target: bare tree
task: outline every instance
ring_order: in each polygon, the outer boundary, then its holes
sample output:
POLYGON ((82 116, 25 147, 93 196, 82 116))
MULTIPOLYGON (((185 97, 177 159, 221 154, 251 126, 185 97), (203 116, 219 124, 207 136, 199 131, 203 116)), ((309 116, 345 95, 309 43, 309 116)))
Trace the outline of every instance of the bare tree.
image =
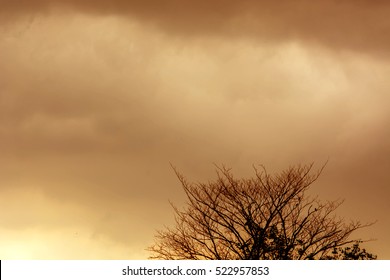
POLYGON ((358 221, 347 222, 335 215, 335 211, 344 201, 330 201, 322 202, 316 197, 307 196, 307 190, 319 177, 323 168, 312 175, 313 164, 306 166, 300 166, 292 167, 279 174, 271 176, 264 167, 255 170, 255 177, 248 179, 235 179, 229 169, 217 167, 217 180, 213 182, 191 184, 175 169, 176 174, 180 181, 188 199, 186 207, 182 210, 172 204, 175 212, 176 225, 172 228, 168 227, 157 232, 155 244, 147 249, 152 252, 151 258, 160 259, 339 259, 364 258, 373 259, 377 257, 359 249, 359 240, 349 239, 352 232, 371 224, 363 224, 358 221), (353 247, 343 247, 353 243, 353 247), (360 251, 360 255, 353 254, 360 251))

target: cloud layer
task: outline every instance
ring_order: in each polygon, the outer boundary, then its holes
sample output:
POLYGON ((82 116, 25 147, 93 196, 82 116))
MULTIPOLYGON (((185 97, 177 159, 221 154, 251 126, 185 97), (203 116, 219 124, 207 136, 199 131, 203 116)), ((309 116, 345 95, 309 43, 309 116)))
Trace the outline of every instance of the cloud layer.
POLYGON ((390 230, 388 226, 389 138, 389 66, 387 58, 388 43, 382 33, 388 29, 389 22, 384 16, 389 6, 383 1, 343 1, 341 5, 331 1, 315 1, 283 2, 277 5, 259 1, 193 1, 126 1, 96 2, 56 1, 30 1, 16 5, 9 1, 0 1, 4 15, 0 35, 0 144, 0 194, 8 211, 2 213, 0 236, 19 236, 8 245, 9 252, 30 234, 36 236, 34 244, 27 242, 25 256, 35 258, 104 258, 123 258, 127 249, 129 258, 145 258, 143 248, 152 242, 154 230, 172 222, 172 213, 167 199, 182 204, 183 194, 169 164, 173 164, 193 181, 206 181, 215 178, 213 163, 230 165, 238 176, 252 175, 251 164, 264 164, 272 171, 278 171, 293 164, 316 161, 319 166, 329 158, 328 167, 313 191, 325 199, 344 197, 348 200, 339 214, 364 221, 379 220, 378 224, 362 234, 364 238, 377 237, 380 241, 368 245, 383 258, 389 258, 390 252, 385 250, 390 230), (60 239, 76 249, 82 242, 87 250, 61 253, 60 239), (43 249, 45 239, 54 249, 43 249), (103 243, 112 249, 102 250, 103 243), (93 254, 83 254, 90 249, 93 254))
POLYGON ((238 37, 247 36, 269 41, 303 40, 308 43, 324 45, 333 48, 370 52, 374 51, 387 56, 390 42, 387 35, 390 29, 390 21, 388 17, 390 10, 390 4, 386 1, 353 0, 341 1, 324 0, 316 1, 303 0, 293 1, 269 1, 247 0, 241 1, 223 0, 205 1, 207 0, 187 1, 170 0, 162 1, 152 0, 146 1, 132 0, 128 1, 116 0, 107 2, 102 0, 92 1, 59 0, 51 1, 45 0, 19 1, 0 0, 4 19, 22 15, 49 14, 54 11, 68 13, 73 11, 98 15, 112 15, 141 20, 144 24, 153 26, 163 31, 175 34, 179 36, 233 36, 238 37))

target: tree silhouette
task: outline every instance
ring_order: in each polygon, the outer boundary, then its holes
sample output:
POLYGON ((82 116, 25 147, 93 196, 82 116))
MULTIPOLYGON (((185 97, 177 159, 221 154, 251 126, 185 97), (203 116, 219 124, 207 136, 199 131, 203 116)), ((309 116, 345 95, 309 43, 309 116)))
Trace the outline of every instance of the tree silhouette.
POLYGON ((182 210, 172 204, 175 214, 176 225, 157 232, 155 244, 147 249, 152 252, 152 259, 304 259, 375 259, 375 256, 359 248, 361 240, 349 239, 352 232, 372 224, 363 224, 358 221, 347 222, 335 215, 335 210, 344 202, 339 200, 322 202, 316 197, 307 196, 307 190, 319 177, 324 167, 312 174, 313 164, 306 166, 298 166, 292 167, 278 174, 271 176, 262 165, 261 169, 254 168, 255 177, 247 179, 234 179, 230 169, 217 167, 217 180, 212 182, 191 184, 174 168, 176 174, 182 185, 188 200, 186 207, 182 210))

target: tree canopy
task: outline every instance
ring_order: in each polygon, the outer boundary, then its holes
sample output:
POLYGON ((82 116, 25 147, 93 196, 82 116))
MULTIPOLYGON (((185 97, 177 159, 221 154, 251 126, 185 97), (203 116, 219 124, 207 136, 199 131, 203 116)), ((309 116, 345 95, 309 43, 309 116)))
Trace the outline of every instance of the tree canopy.
POLYGON ((351 234, 357 230, 372 224, 363 224, 359 221, 348 222, 336 215, 335 211, 343 202, 342 200, 328 201, 322 201, 307 194, 308 189, 319 177, 323 169, 313 172, 313 164, 309 165, 291 167, 278 174, 272 175, 262 166, 254 169, 255 175, 251 178, 236 179, 229 168, 217 167, 217 180, 206 183, 189 183, 184 176, 174 169, 187 197, 187 203, 184 209, 180 209, 171 203, 175 214, 175 226, 166 228, 157 232, 155 243, 147 249, 152 252, 151 258, 160 259, 248 259, 252 260, 259 259, 295 259, 299 260, 310 259, 376 259, 376 256, 359 247, 363 240, 350 238, 351 234))

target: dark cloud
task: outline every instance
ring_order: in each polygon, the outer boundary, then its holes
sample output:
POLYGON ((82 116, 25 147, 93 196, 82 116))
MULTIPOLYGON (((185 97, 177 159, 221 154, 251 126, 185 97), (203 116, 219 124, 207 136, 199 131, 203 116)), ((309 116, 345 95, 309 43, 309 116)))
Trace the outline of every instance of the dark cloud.
POLYGON ((159 1, 155 0, 143 1, 134 0, 130 1, 117 0, 113 1, 85 1, 65 0, 49 1, 45 0, 25 1, 14 1, 2 0, 0 3, 2 7, 2 14, 10 16, 15 15, 41 13, 47 14, 53 11, 75 11, 100 15, 120 15, 140 20, 144 23, 160 28, 165 32, 172 32, 182 36, 193 35, 202 36, 248 36, 259 39, 272 41, 301 40, 334 48, 341 48, 366 52, 375 51, 386 54, 390 46, 390 41, 387 35, 390 29, 390 21, 388 15, 390 11, 390 4, 386 1, 351 0, 343 1, 322 0, 318 1, 301 0, 297 1, 259 1, 255 0, 233 1, 213 0, 183 1, 175 0, 159 1))

